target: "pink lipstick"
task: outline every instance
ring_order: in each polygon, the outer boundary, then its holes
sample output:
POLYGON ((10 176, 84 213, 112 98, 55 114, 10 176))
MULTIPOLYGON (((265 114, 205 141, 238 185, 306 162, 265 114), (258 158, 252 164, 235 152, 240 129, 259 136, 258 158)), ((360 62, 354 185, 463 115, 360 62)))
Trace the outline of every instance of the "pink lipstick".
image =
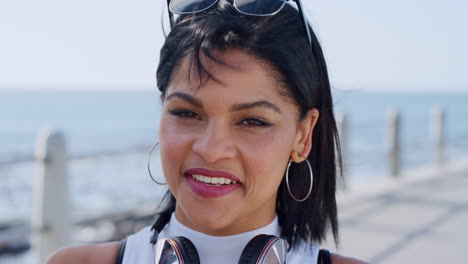
POLYGON ((205 198, 216 198, 221 197, 230 193, 234 191, 238 188, 240 188, 240 179, 236 176, 230 173, 223 171, 215 171, 203 168, 193 168, 185 171, 184 175, 185 175, 188 183, 192 191, 198 195, 205 198))

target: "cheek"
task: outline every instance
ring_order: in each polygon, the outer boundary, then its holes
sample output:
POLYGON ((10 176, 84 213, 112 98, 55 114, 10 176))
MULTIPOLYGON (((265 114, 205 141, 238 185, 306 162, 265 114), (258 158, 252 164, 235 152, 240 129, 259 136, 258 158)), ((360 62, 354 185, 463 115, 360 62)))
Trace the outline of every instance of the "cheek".
POLYGON ((161 161, 164 174, 171 190, 175 195, 173 188, 174 184, 170 184, 175 182, 180 174, 181 163, 184 159, 190 149, 190 140, 187 134, 181 133, 179 129, 169 120, 169 118, 163 116, 161 119, 159 131, 160 145, 161 161))
POLYGON ((161 118, 159 131, 159 135, 162 147, 162 153, 171 153, 184 152, 189 147, 189 143, 193 141, 193 133, 182 127, 168 114, 164 114, 161 118))
MULTIPOLYGON (((279 186, 283 176, 285 168, 290 157, 292 137, 290 132, 286 129, 278 129, 270 132, 261 137, 249 141, 249 143, 243 146, 243 162, 246 175, 251 176, 246 180, 253 182, 256 190, 267 185, 272 185, 279 186)), ((270 189, 275 190, 278 188, 267 188, 270 189)))

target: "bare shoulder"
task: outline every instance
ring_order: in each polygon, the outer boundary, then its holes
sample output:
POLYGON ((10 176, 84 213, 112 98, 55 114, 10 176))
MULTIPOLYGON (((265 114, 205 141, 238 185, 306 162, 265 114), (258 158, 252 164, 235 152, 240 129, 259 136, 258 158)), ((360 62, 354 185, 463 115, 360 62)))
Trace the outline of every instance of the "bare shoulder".
POLYGON ((363 261, 347 257, 342 256, 337 254, 331 254, 331 262, 334 264, 368 264, 368 263, 363 261))
POLYGON ((51 254, 45 262, 45 264, 59 264, 63 263, 72 264, 78 263, 89 264, 100 263, 107 264, 105 263, 111 264, 115 263, 120 242, 111 242, 109 243, 95 244, 70 247, 63 248, 58 250, 51 254))

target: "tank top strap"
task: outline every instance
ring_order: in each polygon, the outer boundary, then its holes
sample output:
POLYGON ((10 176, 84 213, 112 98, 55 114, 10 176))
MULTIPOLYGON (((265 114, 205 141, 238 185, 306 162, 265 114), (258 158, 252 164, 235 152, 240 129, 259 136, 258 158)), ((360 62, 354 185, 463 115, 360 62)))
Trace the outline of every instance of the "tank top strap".
MULTIPOLYGON (((124 247, 121 261, 115 263, 128 264, 132 264, 136 263, 143 264, 154 264, 153 253, 153 247, 150 243, 151 231, 151 226, 147 226, 138 232, 127 237, 126 241, 124 245, 121 242, 121 247, 124 247)), ((120 253, 120 247, 119 250, 120 253)))
POLYGON ((123 260, 123 258, 126 246, 126 239, 124 239, 120 241, 120 243, 117 255, 116 262, 114 263, 118 264, 122 264, 123 260))
POLYGON ((317 259, 317 264, 331 264, 331 255, 329 251, 325 249, 321 249, 319 252, 318 261, 317 259))

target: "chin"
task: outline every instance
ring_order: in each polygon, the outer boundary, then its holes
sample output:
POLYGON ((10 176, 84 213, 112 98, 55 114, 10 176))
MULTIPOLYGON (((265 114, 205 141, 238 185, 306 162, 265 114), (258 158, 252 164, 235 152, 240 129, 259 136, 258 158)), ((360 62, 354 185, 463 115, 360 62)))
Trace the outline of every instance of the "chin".
MULTIPOLYGON (((203 206, 201 209, 199 206, 189 206, 189 210, 184 210, 184 214, 187 218, 190 223, 192 228, 198 231, 209 235, 220 236, 230 235, 228 230, 232 230, 232 225, 234 221, 229 220, 233 218, 231 218, 226 210, 218 210, 212 207, 203 206)), ((226 206, 223 207, 226 208, 226 206)))

